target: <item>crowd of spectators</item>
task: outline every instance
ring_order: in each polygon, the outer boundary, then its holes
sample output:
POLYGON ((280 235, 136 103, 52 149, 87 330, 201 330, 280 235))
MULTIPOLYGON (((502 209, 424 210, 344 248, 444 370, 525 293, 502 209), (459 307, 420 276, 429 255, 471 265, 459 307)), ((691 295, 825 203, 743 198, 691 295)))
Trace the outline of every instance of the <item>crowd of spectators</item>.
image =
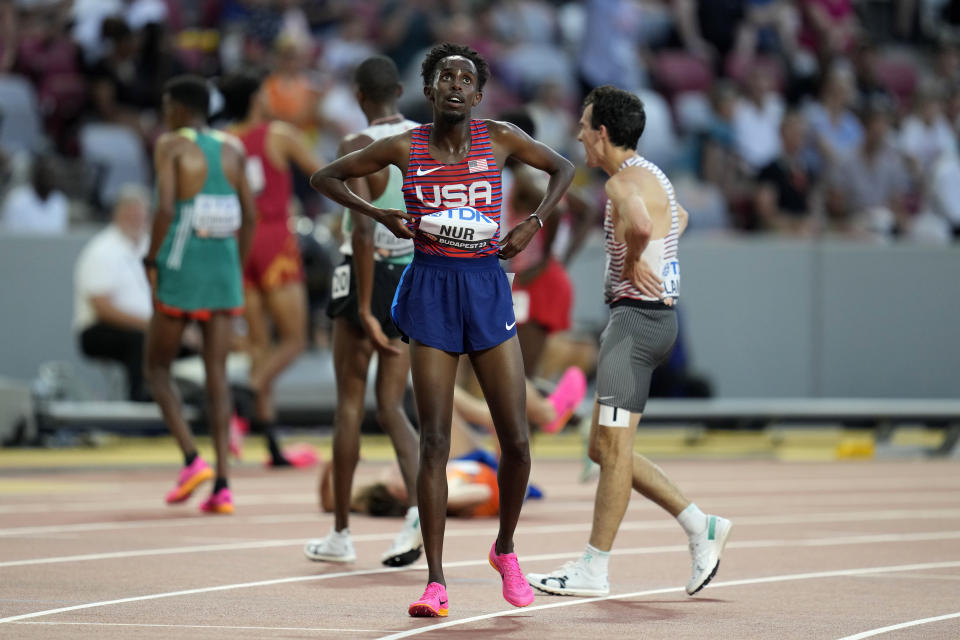
MULTIPOLYGON (((394 58, 406 82, 401 108, 409 118, 429 120, 418 74, 423 52, 438 40, 469 44, 490 59, 493 74, 478 115, 488 117, 516 106, 527 108, 543 141, 580 162, 575 126, 584 91, 605 82, 635 91, 644 100, 648 116, 640 151, 667 171, 691 217, 691 231, 766 232, 803 236, 831 234, 876 241, 953 242, 960 225, 960 165, 957 140, 960 111, 960 0, 265 0, 0 0, 0 177, 5 195, 0 228, 56 233, 77 220, 106 222, 122 183, 150 184, 151 147, 159 133, 159 91, 167 78, 186 71, 214 78, 253 64, 273 71, 265 85, 272 114, 299 127, 321 157, 332 159, 339 137, 366 124, 354 101, 350 75, 355 64, 373 52, 394 58)), ((334 208, 310 192, 302 179, 297 188, 303 216, 320 220, 334 208)), ((583 168, 577 181, 588 188, 598 177, 583 168)))

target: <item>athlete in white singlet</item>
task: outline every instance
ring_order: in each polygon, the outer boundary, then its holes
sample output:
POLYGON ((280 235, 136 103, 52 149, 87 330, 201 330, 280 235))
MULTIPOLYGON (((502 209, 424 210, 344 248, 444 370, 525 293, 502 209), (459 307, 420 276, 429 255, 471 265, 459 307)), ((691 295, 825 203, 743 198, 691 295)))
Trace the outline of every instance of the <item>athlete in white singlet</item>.
POLYGON ((598 366, 597 394, 590 434, 589 455, 601 467, 590 540, 581 558, 550 574, 527 574, 530 584, 542 592, 561 595, 597 596, 609 594, 608 563, 611 547, 634 489, 675 516, 689 538, 693 567, 686 591, 693 596, 716 574, 720 556, 732 526, 729 520, 704 513, 688 500, 658 467, 632 449, 635 432, 646 403, 652 371, 669 356, 677 334, 676 303, 679 298, 679 268, 677 241, 687 224, 687 213, 677 202, 673 187, 661 170, 634 151, 645 126, 644 104, 633 94, 607 85, 593 90, 585 100, 578 139, 583 143, 588 166, 599 167, 611 176, 605 184, 607 200, 604 223, 606 251, 605 298, 612 312, 603 336, 598 366))

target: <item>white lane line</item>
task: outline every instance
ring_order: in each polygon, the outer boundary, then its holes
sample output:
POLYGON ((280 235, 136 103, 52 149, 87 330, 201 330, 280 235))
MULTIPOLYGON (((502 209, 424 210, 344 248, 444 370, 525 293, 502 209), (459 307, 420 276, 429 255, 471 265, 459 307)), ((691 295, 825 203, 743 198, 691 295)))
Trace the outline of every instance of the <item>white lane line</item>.
MULTIPOLYGON (((609 600, 613 600, 683 592, 683 587, 673 587, 633 592, 593 598, 565 599, 561 602, 510 609, 421 627, 381 637, 377 640, 397 640, 445 628, 502 617, 562 607, 575 606, 609 600)), ((820 572, 779 575, 730 581, 712 582, 708 588, 712 591, 718 588, 753 585, 758 584, 852 576, 887 572, 910 571, 960 567, 960 561, 878 567, 871 567, 820 572)))
MULTIPOLYGON (((143 499, 119 499, 107 502, 59 502, 0 505, 0 514, 16 514, 72 512, 70 513, 112 511, 147 510, 158 513, 169 512, 170 507, 166 507, 162 504, 155 505, 150 501, 143 499)), ((302 494, 244 494, 237 504, 241 506, 258 505, 317 505, 317 495, 305 493, 302 494)))
POLYGON ((926 624, 933 623, 956 618, 960 618, 960 611, 955 613, 915 620, 866 631, 854 635, 846 636, 838 640, 860 640, 872 637, 893 631, 926 624))
MULTIPOLYGON (((186 595, 195 595, 220 591, 313 581, 329 580, 338 578, 424 570, 428 567, 424 563, 402 568, 384 568, 348 571, 247 582, 144 595, 77 605, 0 618, 0 624, 78 610, 186 595)), ((948 531, 939 533, 909 534, 881 534, 873 536, 851 536, 805 540, 801 546, 796 540, 732 541, 727 548, 769 548, 776 547, 860 545, 870 543, 911 542, 916 540, 953 539, 960 537, 960 531, 948 531)), ((685 545, 665 545, 615 550, 614 555, 646 555, 689 551, 685 545)), ((579 553, 564 553, 524 555, 524 563, 563 560, 577 557, 579 553)), ((443 563, 445 568, 486 566, 489 562, 485 559, 443 563)), ((908 565, 915 568, 927 565, 908 565)))
MULTIPOLYGON (((105 502, 88 502, 64 501, 11 503, 0 505, 0 514, 116 511, 143 510, 147 508, 158 513, 169 512, 169 508, 150 499, 118 499, 105 502)), ((960 483, 936 485, 930 484, 944 481, 948 476, 926 478, 910 476, 902 478, 859 478, 843 479, 845 491, 854 497, 856 485, 862 484, 862 489, 896 489, 900 492, 910 490, 927 492, 940 490, 945 492, 960 489, 960 483), (918 483, 914 488, 909 483, 918 483)), ((695 492, 705 494, 719 493, 716 501, 723 499, 722 495, 741 491, 749 495, 734 500, 750 500, 749 494, 779 492, 796 488, 802 484, 805 493, 812 493, 816 488, 809 479, 770 478, 765 480, 762 486, 732 482, 705 484, 695 492)), ((297 505, 316 505, 317 499, 316 494, 311 492, 260 494, 243 494, 238 497, 238 506, 282 504, 297 505)), ((578 484, 549 486, 552 494, 564 493, 558 488, 565 488, 567 493, 581 490, 586 485, 578 484)), ((593 508, 593 486, 588 495, 583 496, 589 503, 589 509, 593 508)), ((813 499, 828 498, 842 493, 832 493, 822 496, 807 496, 813 499)), ((885 493, 875 498, 886 502, 889 498, 889 494, 885 493)), ((804 497, 800 495, 784 495, 785 499, 804 497)), ((689 492, 693 491, 693 483, 687 483, 689 492)), ((765 503, 758 495, 757 501, 765 503)))
MULTIPOLYGON (((960 509, 952 508, 937 509, 888 509, 884 510, 829 512, 767 516, 736 516, 737 522, 745 524, 770 525, 805 523, 846 522, 922 519, 960 518, 960 509)), ((161 518, 135 521, 79 523, 74 524, 16 527, 0 529, 0 536, 34 536, 46 534, 79 533, 102 531, 210 525, 210 516, 197 515, 183 518, 161 518)), ((229 524, 270 524, 298 522, 322 522, 322 514, 289 515, 251 516, 231 519, 229 524)), ((539 533, 584 531, 590 528, 589 522, 560 525, 524 526, 522 520, 518 532, 539 533)), ((672 519, 660 519, 656 521, 625 522, 621 528, 638 530, 670 528, 677 526, 672 519)), ((544 505, 544 509, 531 509, 529 515, 557 512, 544 505)), ((496 533, 496 527, 486 530, 487 535, 496 533)))
POLYGON ((12 623, 20 625, 78 626, 130 627, 187 629, 220 630, 246 630, 320 632, 355 633, 396 633, 392 630, 380 629, 319 628, 247 626, 166 624, 91 622, 24 621, 12 623))
MULTIPOLYGON (((206 545, 196 545, 71 555, 6 561, 0 562, 0 569, 27 566, 154 556, 296 546, 304 544, 305 538, 246 541, 206 545)), ((778 524, 812 523, 912 519, 936 519, 949 514, 960 518, 960 510, 944 510, 936 512, 922 511, 842 512, 844 513, 797 515, 788 517, 780 516, 747 516, 735 518, 738 526, 750 526, 778 524)), ((518 528, 518 536, 556 534, 589 531, 590 523, 566 525, 547 525, 518 528)), ((677 525, 671 519, 661 519, 656 521, 623 522, 619 530, 642 530, 671 529, 677 525)), ((496 528, 455 528, 446 531, 445 538, 485 537, 496 536, 496 528)), ((354 543, 377 542, 392 540, 395 534, 362 534, 352 536, 354 543)), ((810 544, 809 540, 788 541, 788 544, 810 544)), ((762 541, 751 543, 759 547, 762 541)), ((866 536, 872 540, 878 536, 866 536)), ((929 535, 921 533, 908 535, 929 535)))

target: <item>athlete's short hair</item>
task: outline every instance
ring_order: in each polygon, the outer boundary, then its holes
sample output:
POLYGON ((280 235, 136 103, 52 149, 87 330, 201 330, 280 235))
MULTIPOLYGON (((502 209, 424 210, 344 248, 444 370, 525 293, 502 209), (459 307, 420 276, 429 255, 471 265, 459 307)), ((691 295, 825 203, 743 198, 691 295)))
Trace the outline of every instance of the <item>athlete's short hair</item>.
POLYGON ((478 52, 467 46, 447 42, 434 46, 428 53, 422 65, 421 73, 425 87, 431 85, 437 66, 441 60, 453 56, 461 56, 470 60, 474 64, 477 71, 477 78, 478 90, 482 90, 490 75, 488 63, 478 52))
POLYGON ((354 83, 363 95, 377 103, 392 102, 397 96, 397 88, 400 84, 400 78, 398 68, 391 58, 381 55, 376 55, 367 58, 358 65, 353 74, 354 83))
POLYGON ((164 85, 163 94, 169 95, 172 100, 202 116, 207 117, 210 101, 210 93, 205 79, 196 75, 182 75, 173 78, 164 85))
POLYGON ((383 482, 371 485, 360 490, 355 500, 361 504, 362 511, 374 517, 397 517, 405 515, 408 506, 394 496, 383 482))
POLYGON ((264 71, 257 69, 249 69, 227 76, 218 83, 218 89, 223 97, 224 102, 222 115, 229 119, 234 120, 246 118, 249 113, 254 96, 259 90, 266 75, 264 71))
POLYGON ((508 122, 515 125, 532 138, 535 138, 536 130, 535 124, 532 118, 529 114, 526 109, 521 108, 506 111, 497 116, 497 120, 508 122))
POLYGON ((601 125, 607 128, 610 141, 616 146, 628 149, 636 149, 640 137, 644 131, 646 117, 642 100, 633 93, 608 85, 604 85, 591 90, 584 100, 583 108, 593 104, 590 126, 595 129, 599 129, 601 125))

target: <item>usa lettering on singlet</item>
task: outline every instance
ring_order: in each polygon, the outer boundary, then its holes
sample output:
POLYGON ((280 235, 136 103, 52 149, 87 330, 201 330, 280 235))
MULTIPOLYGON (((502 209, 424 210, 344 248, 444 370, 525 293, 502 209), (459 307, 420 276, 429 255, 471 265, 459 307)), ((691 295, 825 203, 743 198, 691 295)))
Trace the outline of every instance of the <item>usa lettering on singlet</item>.
MULTIPOLYGON (((671 218, 671 224, 668 233, 662 238, 650 240, 642 256, 663 281, 665 297, 678 298, 680 278, 678 255, 679 217, 679 209, 674 189, 666 175, 655 165, 638 154, 626 159, 617 171, 623 170, 626 166, 640 166, 651 172, 656 178, 668 196, 671 218)), ((626 244, 616 239, 614 224, 612 203, 608 200, 605 207, 604 226, 606 257, 605 282, 605 303, 610 304, 625 299, 651 301, 660 300, 643 295, 623 273, 627 248, 626 244)))
POLYGON ((407 226, 419 231, 414 241, 417 250, 427 254, 454 257, 482 257, 496 254, 498 249, 502 194, 500 174, 493 155, 492 146, 485 121, 473 119, 470 124, 471 140, 470 151, 462 161, 454 164, 442 164, 433 159, 428 147, 432 124, 422 125, 413 130, 410 154, 403 190, 407 212, 417 218, 407 226))

